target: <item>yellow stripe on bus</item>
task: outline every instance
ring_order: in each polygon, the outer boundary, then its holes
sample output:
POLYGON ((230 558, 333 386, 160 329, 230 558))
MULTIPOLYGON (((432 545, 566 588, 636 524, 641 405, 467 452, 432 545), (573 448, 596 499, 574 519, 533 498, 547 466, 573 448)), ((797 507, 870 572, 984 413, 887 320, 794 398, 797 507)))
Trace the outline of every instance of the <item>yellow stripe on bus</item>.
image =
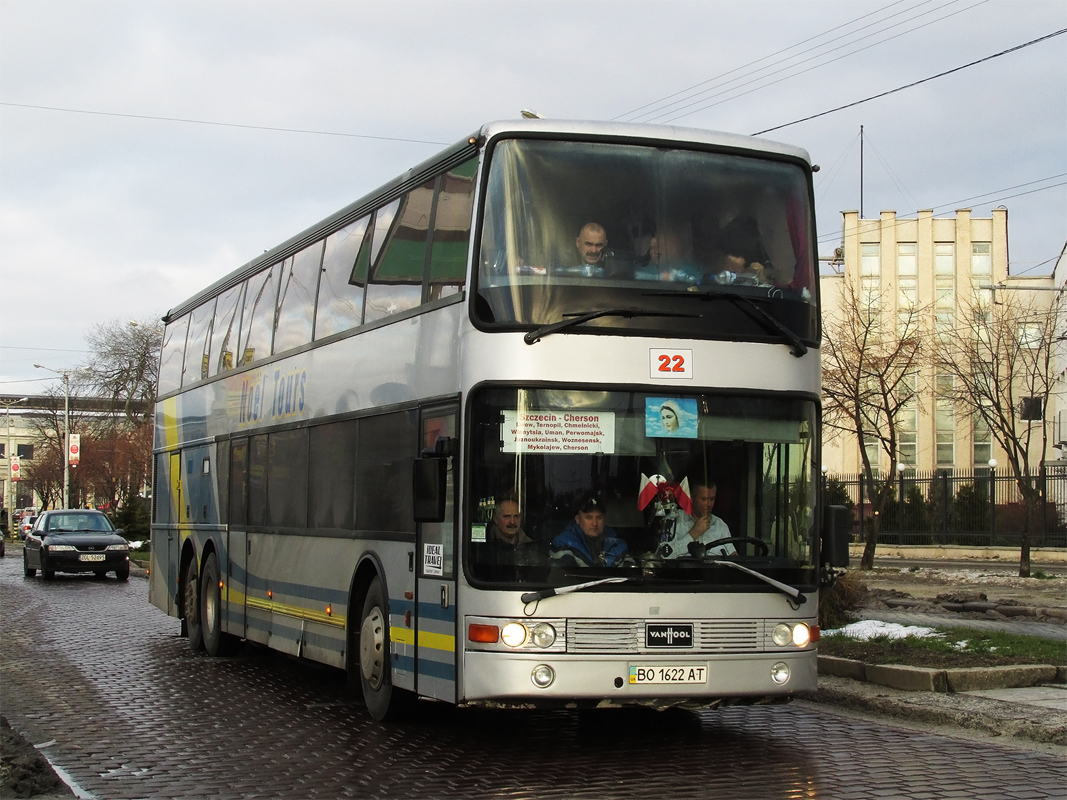
MULTIPOLYGON (((337 627, 344 628, 346 620, 343 615, 328 614, 324 611, 317 611, 293 605, 285 604, 272 600, 245 596, 245 606, 293 617, 299 619, 303 619, 337 627)), ((226 599, 230 602, 235 602, 237 593, 226 591, 226 599)))
MULTIPOLYGON (((448 652, 455 652, 455 636, 424 631, 419 631, 418 636, 418 646, 420 647, 448 652)), ((390 626, 390 640, 396 644, 409 645, 416 645, 416 635, 414 630, 404 627, 390 626)))
POLYGON ((415 631, 409 628, 390 626, 390 637, 392 642, 405 645, 415 645, 415 631))

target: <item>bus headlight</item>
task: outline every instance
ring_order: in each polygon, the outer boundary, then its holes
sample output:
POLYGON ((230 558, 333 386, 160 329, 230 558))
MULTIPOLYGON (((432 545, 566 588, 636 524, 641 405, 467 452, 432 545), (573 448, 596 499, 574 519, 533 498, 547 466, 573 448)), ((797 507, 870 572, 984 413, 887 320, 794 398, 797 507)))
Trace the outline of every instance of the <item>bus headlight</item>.
POLYGON ((553 668, 547 665, 542 664, 535 667, 531 674, 531 679, 535 686, 542 688, 548 688, 554 681, 555 677, 555 673, 553 668))
POLYGON ((808 626, 804 623, 799 623, 792 629, 792 643, 798 647, 806 647, 809 643, 811 639, 811 635, 808 626))
POLYGON ((770 676, 773 682, 779 685, 785 684, 790 679, 790 668, 785 662, 776 662, 771 668, 770 676))
POLYGON ((772 640, 776 646, 785 646, 791 642, 793 634, 789 627, 784 624, 777 624, 773 630, 772 635, 772 640))
POLYGON ((519 623, 511 622, 504 626, 501 632, 501 640, 508 646, 514 648, 520 647, 527 641, 527 630, 525 626, 519 623))
POLYGON ((554 628, 550 624, 541 622, 534 626, 531 632, 531 638, 533 642, 537 647, 546 648, 551 646, 556 641, 556 633, 554 628))

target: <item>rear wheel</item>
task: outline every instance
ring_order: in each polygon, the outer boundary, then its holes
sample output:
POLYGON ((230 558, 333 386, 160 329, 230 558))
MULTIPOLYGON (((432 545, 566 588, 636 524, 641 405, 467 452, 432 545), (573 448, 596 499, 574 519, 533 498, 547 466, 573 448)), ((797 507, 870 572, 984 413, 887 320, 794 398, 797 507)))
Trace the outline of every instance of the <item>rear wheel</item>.
POLYGON ((183 591, 183 595, 185 618, 185 624, 190 646, 194 651, 199 651, 203 645, 203 639, 200 619, 199 574, 194 556, 189 563, 186 570, 183 591))
POLYGON ((394 688, 391 682, 390 645, 387 608, 380 578, 375 578, 369 588, 363 607, 358 645, 360 680, 365 702, 369 712, 375 719, 381 721, 398 719, 410 709, 413 697, 403 690, 394 688))
POLYGON ((236 650, 239 640, 233 635, 223 632, 221 624, 221 571, 216 553, 212 552, 205 558, 200 594, 200 620, 205 650, 212 656, 221 656, 230 655, 236 650))

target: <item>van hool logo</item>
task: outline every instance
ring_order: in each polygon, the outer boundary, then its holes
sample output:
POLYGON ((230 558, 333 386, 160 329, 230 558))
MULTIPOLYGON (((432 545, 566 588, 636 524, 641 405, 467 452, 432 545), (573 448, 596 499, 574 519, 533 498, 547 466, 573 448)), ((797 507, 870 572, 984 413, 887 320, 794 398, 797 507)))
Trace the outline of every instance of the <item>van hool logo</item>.
POLYGON ((694 636, 692 624, 646 624, 646 647, 653 648, 685 648, 693 646, 694 636))

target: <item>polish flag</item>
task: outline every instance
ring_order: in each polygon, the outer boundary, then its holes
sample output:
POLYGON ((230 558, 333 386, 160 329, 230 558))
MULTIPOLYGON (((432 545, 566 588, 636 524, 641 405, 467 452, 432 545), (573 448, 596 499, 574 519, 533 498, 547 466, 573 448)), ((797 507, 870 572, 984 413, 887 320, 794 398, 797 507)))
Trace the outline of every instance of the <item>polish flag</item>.
POLYGON ((658 493, 660 484, 668 482, 665 477, 657 474, 649 477, 642 473, 638 502, 638 509, 643 510, 655 498, 658 493))
POLYGON ((692 500, 690 494, 690 489, 687 476, 681 482, 675 492, 675 498, 682 509, 687 515, 692 515, 692 500))

